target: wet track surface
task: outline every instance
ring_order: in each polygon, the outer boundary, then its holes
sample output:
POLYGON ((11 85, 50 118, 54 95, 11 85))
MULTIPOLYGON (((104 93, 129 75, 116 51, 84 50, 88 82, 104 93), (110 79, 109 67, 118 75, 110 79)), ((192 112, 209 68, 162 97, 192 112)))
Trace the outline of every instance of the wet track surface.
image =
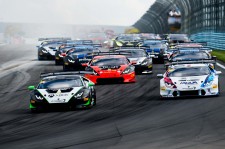
POLYGON ((7 51, 14 51, 7 57, 1 55, 0 64, 0 81, 0 117, 0 148, 37 148, 94 149, 92 148, 101 149, 165 149, 185 148, 220 149, 225 149, 225 90, 224 86, 225 82, 225 71, 218 67, 217 70, 221 70, 223 73, 220 77, 221 93, 220 97, 190 98, 163 100, 159 98, 159 80, 156 75, 165 71, 164 66, 159 64, 153 66, 153 74, 149 75, 141 75, 137 76, 137 82, 130 84, 122 84, 102 85, 96 86, 97 94, 97 106, 88 110, 82 110, 70 111, 58 110, 34 114, 30 113, 29 108, 29 92, 26 88, 30 85, 37 85, 39 81, 39 73, 46 72, 62 71, 62 66, 55 66, 53 61, 36 61, 36 51, 34 45, 29 45, 25 46, 8 46, 0 47, 1 52, 8 54, 7 51), (22 55, 18 54, 17 50, 22 52, 22 55))

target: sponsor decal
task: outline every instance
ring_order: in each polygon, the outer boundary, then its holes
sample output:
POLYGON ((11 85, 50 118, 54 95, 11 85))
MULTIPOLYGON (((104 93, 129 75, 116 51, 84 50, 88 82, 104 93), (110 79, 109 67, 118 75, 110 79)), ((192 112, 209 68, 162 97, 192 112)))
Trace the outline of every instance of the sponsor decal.
POLYGON ((179 84, 184 85, 194 85, 199 84, 195 81, 191 81, 189 82, 184 81, 179 84))

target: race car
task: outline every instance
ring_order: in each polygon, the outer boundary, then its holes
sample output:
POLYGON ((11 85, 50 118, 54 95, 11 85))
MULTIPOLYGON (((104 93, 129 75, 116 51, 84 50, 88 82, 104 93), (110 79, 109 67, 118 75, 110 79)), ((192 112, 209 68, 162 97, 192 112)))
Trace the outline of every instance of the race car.
POLYGON ((158 34, 150 33, 143 33, 139 34, 139 35, 142 40, 152 40, 150 39, 155 40, 157 39, 160 40, 162 39, 158 34))
POLYGON ((110 83, 119 82, 129 83, 130 82, 134 82, 136 81, 135 76, 135 68, 124 55, 113 55, 115 53, 110 53, 111 55, 104 55, 95 56, 88 64, 88 68, 87 66, 85 70, 88 71, 93 72, 93 74, 85 74, 85 77, 89 79, 96 84, 100 84, 108 82, 110 83))
POLYGON ((167 52, 167 46, 165 42, 161 40, 145 40, 140 46, 140 47, 144 47, 145 48, 147 53, 150 55, 155 55, 153 59, 153 61, 157 61, 161 63, 165 62, 164 61, 164 55, 166 50, 167 52))
POLYGON ((146 74, 148 73, 152 73, 152 69, 153 67, 152 63, 152 59, 151 55, 148 55, 144 49, 134 48, 121 48, 120 50, 116 50, 116 52, 126 52, 131 53, 125 55, 135 67, 135 72, 136 74, 140 74, 144 73, 146 74))
POLYGON ((84 70, 86 66, 87 63, 93 58, 93 54, 96 53, 100 52, 100 50, 93 46, 87 45, 79 45, 70 50, 66 52, 66 56, 64 57, 63 58, 63 69, 64 71, 73 70, 84 70))
POLYGON ((111 44, 110 46, 111 50, 113 48, 128 47, 137 47, 140 43, 143 40, 138 36, 140 35, 132 34, 122 34, 120 35, 114 39, 111 40, 111 44))
POLYGON ((51 60, 55 58, 55 53, 60 45, 64 44, 65 43, 69 40, 71 39, 69 38, 64 38, 66 39, 62 38, 40 38, 39 41, 40 41, 44 40, 43 41, 38 47, 37 45, 38 51, 38 60, 45 60, 43 59, 51 60))
POLYGON ((189 39, 187 34, 169 34, 167 37, 168 43, 171 45, 175 43, 181 43, 190 42, 190 39, 189 39))
MULTIPOLYGON (((63 56, 64 58, 67 54, 66 55, 67 51, 68 51, 76 47, 87 46, 95 46, 91 40, 74 40, 72 41, 68 41, 68 42, 61 45, 59 47, 55 53, 55 65, 62 65, 63 63, 63 56)), ((97 47, 96 48, 97 50, 97 47)))
POLYGON ((66 72, 68 73, 62 72, 58 72, 54 73, 41 74, 41 80, 37 87, 33 86, 29 86, 28 88, 31 92, 30 93, 30 108, 31 112, 38 112, 38 111, 47 109, 53 107, 61 107, 59 108, 66 107, 71 109, 80 108, 88 108, 92 107, 97 104, 96 103, 96 92, 94 88, 94 83, 92 82, 88 79, 78 74, 86 73, 88 72, 66 72))
POLYGON ((219 71, 214 70, 209 64, 177 64, 179 65, 172 66, 163 74, 158 74, 157 76, 161 78, 162 77, 160 81, 160 96, 165 98, 169 97, 173 97, 194 96, 214 96, 219 95, 219 86, 218 75, 222 73, 219 71))

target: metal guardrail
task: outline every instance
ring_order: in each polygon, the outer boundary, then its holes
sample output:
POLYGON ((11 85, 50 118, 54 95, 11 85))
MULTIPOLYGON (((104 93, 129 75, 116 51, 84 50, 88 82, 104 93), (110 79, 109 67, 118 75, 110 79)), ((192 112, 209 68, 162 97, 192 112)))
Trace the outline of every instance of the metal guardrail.
POLYGON ((224 50, 225 50, 225 33, 221 33, 209 32, 202 32, 200 33, 199 33, 191 35, 191 37, 190 38, 195 41, 198 42, 207 42, 207 46, 213 49, 224 50))

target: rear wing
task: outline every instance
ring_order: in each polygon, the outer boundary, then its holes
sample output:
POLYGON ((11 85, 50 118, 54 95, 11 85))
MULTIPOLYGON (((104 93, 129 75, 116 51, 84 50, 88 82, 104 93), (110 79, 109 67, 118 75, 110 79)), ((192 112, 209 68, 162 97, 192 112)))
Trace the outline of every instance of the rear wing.
POLYGON ((87 71, 75 71, 73 72, 56 72, 46 73, 42 73, 40 74, 40 78, 43 78, 52 76, 56 76, 65 75, 63 76, 68 75, 76 75, 89 74, 93 74, 93 72, 87 71))
POLYGON ((203 46, 207 46, 207 42, 183 42, 181 43, 171 43, 170 46, 176 46, 190 44, 198 44, 203 46))
POLYGON ((38 41, 44 41, 48 40, 55 41, 59 41, 72 40, 70 39, 72 38, 68 37, 63 38, 65 37, 60 38, 57 37, 53 38, 39 38, 38 41))
POLYGON ((216 60, 212 60, 214 59, 210 60, 204 60, 190 61, 180 61, 172 62, 168 62, 164 65, 167 67, 172 65, 187 64, 216 64, 216 60))

